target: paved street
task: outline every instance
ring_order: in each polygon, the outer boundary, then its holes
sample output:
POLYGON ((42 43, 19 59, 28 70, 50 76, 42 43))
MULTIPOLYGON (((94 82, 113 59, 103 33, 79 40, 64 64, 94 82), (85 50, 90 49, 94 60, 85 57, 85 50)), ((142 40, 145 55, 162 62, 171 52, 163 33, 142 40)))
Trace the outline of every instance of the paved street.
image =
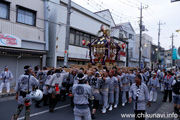
MULTIPOLYGON (((73 120, 73 111, 71 106, 70 108, 70 99, 68 98, 65 102, 61 102, 61 100, 56 107, 56 109, 53 113, 49 113, 47 105, 45 108, 44 106, 41 108, 35 108, 34 106, 34 102, 33 104, 31 112, 31 120, 42 120, 40 119, 46 120, 50 120, 48 119, 55 120, 73 120)), ((128 113, 133 113, 133 111, 132 102, 131 104, 127 104, 127 106, 123 107, 120 106, 119 105, 117 109, 113 109, 113 111, 109 111, 105 114, 102 114, 100 110, 102 109, 100 109, 98 110, 96 115, 97 117, 97 119, 95 120, 118 120, 121 118, 121 114, 128 113)), ((17 103, 13 97, 15 96, 7 98, 0 98, 0 106, 4 109, 0 109, 1 120, 10 120, 11 118, 11 117, 15 111, 17 106, 17 103)), ((152 103, 152 107, 151 108, 147 108, 147 112, 149 113, 153 113, 160 108, 162 104, 162 100, 163 94, 159 92, 158 95, 158 99, 156 103, 152 103)), ((24 109, 19 118, 21 118, 18 120, 23 120, 24 113, 24 109)), ((131 118, 125 118, 125 120, 133 120, 133 118, 129 119, 131 118)))

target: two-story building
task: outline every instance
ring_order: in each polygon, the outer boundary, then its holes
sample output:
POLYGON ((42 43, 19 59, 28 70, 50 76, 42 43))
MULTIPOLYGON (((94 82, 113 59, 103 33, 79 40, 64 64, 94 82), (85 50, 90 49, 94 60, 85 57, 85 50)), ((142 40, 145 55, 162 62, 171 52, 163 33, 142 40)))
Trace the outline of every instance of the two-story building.
POLYGON ((46 43, 44 34, 45 30, 44 23, 44 5, 45 5, 44 1, 38 0, 35 1, 37 2, 33 2, 29 0, 1 0, 0 3, 0 71, 2 71, 3 70, 5 65, 8 65, 14 76, 13 82, 12 80, 10 85, 14 85, 19 76, 19 75, 24 73, 24 66, 26 65, 30 65, 33 67, 36 65, 45 65, 46 46, 48 46, 46 43))

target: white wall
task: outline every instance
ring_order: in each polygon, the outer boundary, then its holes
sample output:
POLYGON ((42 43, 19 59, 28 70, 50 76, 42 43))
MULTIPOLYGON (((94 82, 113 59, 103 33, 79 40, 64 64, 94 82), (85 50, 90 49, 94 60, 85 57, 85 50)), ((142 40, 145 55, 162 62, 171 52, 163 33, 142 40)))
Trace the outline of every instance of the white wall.
MULTIPOLYGON (((149 59, 151 59, 151 49, 152 37, 150 37, 150 36, 146 34, 142 34, 142 48, 143 46, 142 51, 142 55, 148 58, 149 59), (147 46, 146 47, 144 46, 146 43, 147 46), (146 51, 147 49, 147 53, 146 51)), ((140 35, 138 34, 136 34, 136 43, 135 44, 137 45, 135 49, 135 53, 138 54, 139 57, 139 47, 140 35)))
POLYGON ((10 2, 10 20, 0 19, 0 33, 12 34, 13 35, 18 37, 22 39, 28 39, 33 40, 44 41, 44 21, 41 21, 44 20, 44 4, 42 0, 5 0, 9 2, 10 2), (32 10, 37 11, 36 18, 36 26, 32 26, 19 23, 16 22, 16 17, 17 13, 16 9, 16 5, 19 5, 23 7, 28 8, 32 10), (41 18, 42 20, 40 20, 41 18))

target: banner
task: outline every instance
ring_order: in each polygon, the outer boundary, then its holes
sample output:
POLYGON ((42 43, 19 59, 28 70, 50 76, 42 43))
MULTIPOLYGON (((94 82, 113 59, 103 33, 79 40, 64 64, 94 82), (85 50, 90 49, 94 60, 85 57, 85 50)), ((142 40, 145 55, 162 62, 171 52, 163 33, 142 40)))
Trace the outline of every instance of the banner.
POLYGON ((0 34, 0 46, 4 46, 15 47, 21 47, 21 39, 15 36, 7 34, 0 34))
POLYGON ((172 58, 173 60, 180 59, 180 55, 178 54, 178 50, 177 49, 173 49, 173 54, 172 58))

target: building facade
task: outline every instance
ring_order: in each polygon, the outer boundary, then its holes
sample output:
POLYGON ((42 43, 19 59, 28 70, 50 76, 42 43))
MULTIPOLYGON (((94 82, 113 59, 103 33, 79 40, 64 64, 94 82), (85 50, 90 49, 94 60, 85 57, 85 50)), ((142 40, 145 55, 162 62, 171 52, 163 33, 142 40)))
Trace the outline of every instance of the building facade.
POLYGON ((24 73, 24 68, 22 68, 26 65, 30 65, 33 67, 36 65, 45 65, 45 61, 43 61, 43 59, 45 60, 46 49, 45 48, 47 45, 45 41, 44 34, 44 2, 39 0, 34 0, 37 2, 33 2, 28 0, 1 0, 0 3, 0 57, 0 71, 2 71, 3 70, 5 65, 8 65, 14 76, 14 78, 11 82, 11 86, 14 85, 19 76, 19 75, 24 73))
POLYGON ((159 51, 159 63, 158 64, 160 68, 163 68, 165 65, 165 49, 164 48, 160 46, 159 51))
POLYGON ((159 50, 159 52, 158 51, 158 46, 154 44, 152 44, 151 47, 151 69, 154 69, 159 67, 163 68, 164 64, 165 66, 166 61, 165 57, 166 58, 164 47, 163 49, 160 45, 159 50), (158 52, 159 54, 158 56, 158 52))
POLYGON ((157 53, 158 49, 158 46, 154 44, 152 44, 151 47, 151 69, 157 68, 157 63, 158 59, 157 61, 158 56, 157 58, 158 51, 157 53))
POLYGON ((122 23, 117 25, 117 26, 121 26, 121 29, 119 29, 119 36, 120 38, 124 38, 128 43, 127 50, 128 48, 127 52, 128 50, 128 57, 127 55, 128 59, 127 57, 128 65, 126 66, 131 67, 137 67, 138 63, 138 57, 136 53, 135 55, 135 50, 136 46, 135 41, 135 32, 130 22, 125 22, 127 23, 122 23))
MULTIPOLYGON (((149 67, 150 69, 151 65, 151 51, 152 37, 144 33, 142 35, 142 43, 141 41, 142 45, 141 43, 142 46, 141 51, 141 56, 142 54, 141 59, 141 65, 142 69, 144 67, 149 67)), ((139 52, 140 44, 139 46, 140 40, 140 35, 138 34, 136 34, 135 44, 136 44, 135 50, 135 54, 138 55, 138 59, 139 57, 139 52)), ((139 67, 139 64, 138 65, 139 67)))
POLYGON ((167 67, 171 67, 172 65, 172 50, 165 50, 165 54, 164 52, 165 56, 165 60, 164 60, 166 68, 167 67))
MULTIPOLYGON (((100 29, 101 25, 104 25, 104 28, 106 28, 110 29, 113 24, 111 20, 109 20, 104 17, 100 16, 100 12, 94 13, 73 2, 71 2, 71 12, 72 10, 70 17, 70 37, 69 41, 68 62, 68 67, 72 64, 84 64, 89 63, 89 50, 87 46, 86 45, 82 45, 82 40, 89 41, 93 40, 97 35, 97 34, 100 29)), ((67 11, 67 0, 61 0, 60 2, 56 0, 53 0, 49 1, 49 10, 50 8, 49 15, 49 21, 50 19, 49 26, 49 40, 50 48, 48 53, 47 54, 47 65, 50 66, 58 67, 60 66, 64 66, 64 60, 65 44, 66 36, 65 38, 66 33, 66 29, 67 11)))

